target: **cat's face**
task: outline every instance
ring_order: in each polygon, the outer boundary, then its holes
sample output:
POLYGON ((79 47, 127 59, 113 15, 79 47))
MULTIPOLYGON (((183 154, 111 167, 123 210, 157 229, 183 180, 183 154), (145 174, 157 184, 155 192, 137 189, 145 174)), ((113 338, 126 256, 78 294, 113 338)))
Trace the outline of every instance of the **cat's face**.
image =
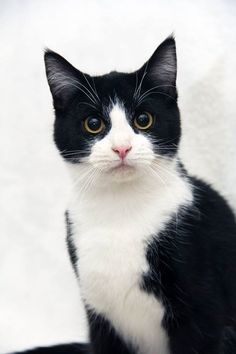
POLYGON ((45 53, 46 72, 53 97, 56 116, 54 135, 56 144, 61 154, 68 163, 73 164, 73 168, 85 174, 88 178, 92 175, 100 176, 103 182, 126 182, 151 173, 159 166, 163 168, 163 161, 167 163, 175 156, 180 136, 180 128, 179 113, 177 105, 177 94, 175 86, 176 76, 176 58, 175 43, 173 38, 167 38, 158 48, 150 59, 140 70, 128 74, 115 72, 102 76, 92 77, 77 70, 64 59, 56 53, 49 51, 45 53))

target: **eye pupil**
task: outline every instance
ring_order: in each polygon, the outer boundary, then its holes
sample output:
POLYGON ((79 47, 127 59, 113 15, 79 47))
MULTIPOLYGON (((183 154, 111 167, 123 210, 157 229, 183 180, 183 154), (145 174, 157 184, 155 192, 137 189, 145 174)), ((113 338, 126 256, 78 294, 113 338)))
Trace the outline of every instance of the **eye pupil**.
POLYGON ((101 124, 99 119, 95 118, 90 118, 88 121, 88 126, 91 130, 95 130, 99 129, 100 125, 101 124))
POLYGON ((146 127, 149 123, 149 118, 147 114, 144 113, 140 115, 137 117, 137 123, 142 127, 146 127))
POLYGON ((87 132, 88 131, 90 133, 96 134, 100 132, 104 129, 104 124, 102 120, 102 119, 94 117, 90 117, 86 119, 84 123, 84 126, 87 132))
POLYGON ((153 118, 151 114, 147 112, 143 112, 145 113, 142 113, 138 116, 135 118, 134 123, 135 127, 141 130, 145 130, 149 128, 150 128, 153 123, 153 118))

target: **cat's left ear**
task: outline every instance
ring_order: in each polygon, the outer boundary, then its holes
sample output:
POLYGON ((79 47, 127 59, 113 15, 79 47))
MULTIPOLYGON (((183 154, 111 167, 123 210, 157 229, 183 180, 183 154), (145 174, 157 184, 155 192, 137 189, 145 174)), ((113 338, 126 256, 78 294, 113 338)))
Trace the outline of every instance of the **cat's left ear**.
POLYGON ((162 42, 156 50, 151 57, 142 67, 139 71, 141 71, 146 74, 144 79, 148 79, 157 85, 162 85, 162 89, 166 88, 166 90, 175 88, 176 84, 177 68, 177 61, 175 40, 173 36, 169 36, 166 40, 162 42))
POLYGON ((47 79, 53 99, 55 109, 64 109, 70 100, 76 92, 80 89, 81 83, 83 79, 83 74, 69 63, 69 62, 60 55, 48 49, 45 52, 44 57, 47 79))

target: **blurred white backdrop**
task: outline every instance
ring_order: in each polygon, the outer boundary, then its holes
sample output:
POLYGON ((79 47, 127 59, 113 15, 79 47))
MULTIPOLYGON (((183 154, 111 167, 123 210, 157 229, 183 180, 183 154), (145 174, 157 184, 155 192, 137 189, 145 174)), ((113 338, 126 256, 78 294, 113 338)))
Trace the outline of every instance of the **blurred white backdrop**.
POLYGON ((234 0, 147 0, 143 1, 73 0, 0 0, 0 143, 0 205, 1 211, 0 244, 0 354, 40 345, 85 340, 87 332, 78 287, 69 263, 64 240, 65 235, 64 216, 70 188, 70 183, 66 169, 53 144, 52 137, 53 114, 51 99, 44 72, 43 50, 46 46, 60 53, 80 69, 91 74, 98 74, 115 69, 120 70, 135 70, 144 63, 163 39, 174 31, 177 39, 179 101, 182 114, 184 136, 181 147, 181 153, 187 169, 210 182, 227 197, 236 209, 236 107, 235 103, 236 61, 236 4, 234 0))

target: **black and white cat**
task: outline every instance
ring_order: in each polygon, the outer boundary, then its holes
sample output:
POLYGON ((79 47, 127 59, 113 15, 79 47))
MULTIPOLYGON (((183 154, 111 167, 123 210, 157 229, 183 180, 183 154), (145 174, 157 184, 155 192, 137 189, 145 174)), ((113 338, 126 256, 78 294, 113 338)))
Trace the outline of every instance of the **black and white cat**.
POLYGON ((78 279, 89 322, 91 344, 86 348, 90 354, 236 354, 236 227, 234 215, 224 199, 207 184, 188 175, 178 157, 178 148, 181 132, 180 117, 177 101, 176 78, 176 51, 174 38, 169 37, 161 44, 143 67, 132 74, 112 72, 106 75, 93 77, 79 71, 58 54, 48 50, 45 54, 46 72, 53 99, 56 117, 54 134, 55 142, 69 169, 74 185, 72 198, 67 217, 69 251, 78 279))

